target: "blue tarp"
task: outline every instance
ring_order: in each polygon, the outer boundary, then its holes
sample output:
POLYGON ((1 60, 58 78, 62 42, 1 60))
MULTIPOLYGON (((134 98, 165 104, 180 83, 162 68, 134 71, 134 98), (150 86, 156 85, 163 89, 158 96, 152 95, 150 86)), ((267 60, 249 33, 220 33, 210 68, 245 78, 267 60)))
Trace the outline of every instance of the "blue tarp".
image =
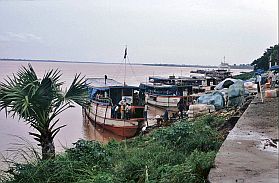
POLYGON ((255 74, 260 74, 264 73, 264 70, 260 69, 257 69, 255 72, 255 74))
POLYGON ((272 66, 268 69, 272 71, 273 70, 279 70, 279 66, 277 65, 273 66, 272 66))
POLYGON ((231 98, 241 96, 243 96, 245 91, 244 86, 244 85, 243 81, 239 80, 237 81, 232 85, 229 87, 228 92, 228 97, 231 98))
POLYGON ((104 91, 110 89, 108 88, 89 88, 88 91, 89 95, 89 99, 91 100, 95 98, 97 91, 104 91))
POLYGON ((228 106, 235 106, 235 107, 239 106, 243 103, 244 99, 244 95, 245 91, 244 84, 242 81, 237 81, 237 82, 230 86, 228 90, 228 106))
POLYGON ((197 102, 200 104, 207 104, 214 105, 216 110, 224 108, 225 104, 225 102, 224 97, 222 93, 218 91, 216 91, 214 92, 209 94, 205 94, 201 96, 197 99, 197 102))

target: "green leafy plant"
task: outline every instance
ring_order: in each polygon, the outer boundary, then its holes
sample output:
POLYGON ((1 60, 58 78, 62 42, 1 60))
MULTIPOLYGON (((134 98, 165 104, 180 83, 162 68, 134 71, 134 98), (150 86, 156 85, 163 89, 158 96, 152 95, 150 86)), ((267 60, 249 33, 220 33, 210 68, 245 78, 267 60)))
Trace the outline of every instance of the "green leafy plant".
POLYGON ((29 63, 28 67, 23 67, 12 77, 8 77, 5 81, 0 83, 0 110, 5 109, 7 113, 11 115, 14 119, 17 116, 23 120, 37 131, 36 133, 32 132, 29 132, 39 144, 38 145, 42 147, 42 158, 45 159, 53 158, 55 155, 55 147, 53 141, 54 138, 57 134, 65 125, 63 125, 56 127, 57 123, 59 122, 58 115, 69 108, 73 107, 73 103, 76 103, 82 106, 87 106, 88 102, 87 91, 87 87, 83 78, 79 79, 80 75, 76 75, 68 90, 63 91, 61 87, 64 83, 60 81, 61 72, 57 70, 50 70, 44 75, 42 79, 39 79, 31 65, 29 63))
POLYGON ((74 147, 66 150, 67 155, 69 158, 70 159, 74 161, 80 161, 84 163, 89 165, 105 167, 110 165, 110 159, 108 154, 104 148, 101 144, 95 141, 78 140, 75 144, 74 142, 74 147))

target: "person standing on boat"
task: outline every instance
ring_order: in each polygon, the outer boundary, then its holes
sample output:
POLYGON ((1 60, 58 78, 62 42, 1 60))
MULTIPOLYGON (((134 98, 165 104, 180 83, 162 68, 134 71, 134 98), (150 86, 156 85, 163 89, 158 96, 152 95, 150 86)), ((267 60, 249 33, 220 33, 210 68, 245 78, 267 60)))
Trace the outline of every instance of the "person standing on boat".
POLYGON ((121 119, 124 119, 125 117, 125 105, 126 104, 122 103, 120 109, 121 115, 121 119))
POLYGON ((125 119, 130 119, 131 117, 131 108, 129 104, 128 103, 125 107, 125 119))
POLYGON ((113 107, 111 109, 111 117, 113 118, 117 118, 117 114, 118 106, 117 105, 113 105, 113 107))

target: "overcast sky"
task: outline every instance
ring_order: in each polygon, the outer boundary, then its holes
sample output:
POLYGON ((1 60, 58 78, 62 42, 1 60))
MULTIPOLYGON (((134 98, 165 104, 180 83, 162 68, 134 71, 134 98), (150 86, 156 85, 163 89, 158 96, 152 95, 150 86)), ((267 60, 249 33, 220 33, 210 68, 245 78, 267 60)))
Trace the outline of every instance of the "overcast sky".
POLYGON ((229 64, 250 63, 261 55, 267 47, 278 43, 278 0, 147 0, 37 0, 0 0, 0 58, 45 59, 83 61, 122 62, 124 45, 128 45, 128 54, 131 63, 165 63, 188 64, 217 65, 221 62, 224 55, 229 64))

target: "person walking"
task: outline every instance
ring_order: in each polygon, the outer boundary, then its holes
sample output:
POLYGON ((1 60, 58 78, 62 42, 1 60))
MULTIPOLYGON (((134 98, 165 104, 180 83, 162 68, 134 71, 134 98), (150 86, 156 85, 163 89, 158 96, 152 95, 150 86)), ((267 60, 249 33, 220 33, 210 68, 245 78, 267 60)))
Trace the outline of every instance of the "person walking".
POLYGON ((257 91, 259 94, 260 92, 260 86, 262 78, 261 79, 261 74, 257 74, 256 77, 257 91))
POLYGON ((276 80, 276 73, 274 72, 272 72, 271 79, 271 88, 275 88, 276 80))

